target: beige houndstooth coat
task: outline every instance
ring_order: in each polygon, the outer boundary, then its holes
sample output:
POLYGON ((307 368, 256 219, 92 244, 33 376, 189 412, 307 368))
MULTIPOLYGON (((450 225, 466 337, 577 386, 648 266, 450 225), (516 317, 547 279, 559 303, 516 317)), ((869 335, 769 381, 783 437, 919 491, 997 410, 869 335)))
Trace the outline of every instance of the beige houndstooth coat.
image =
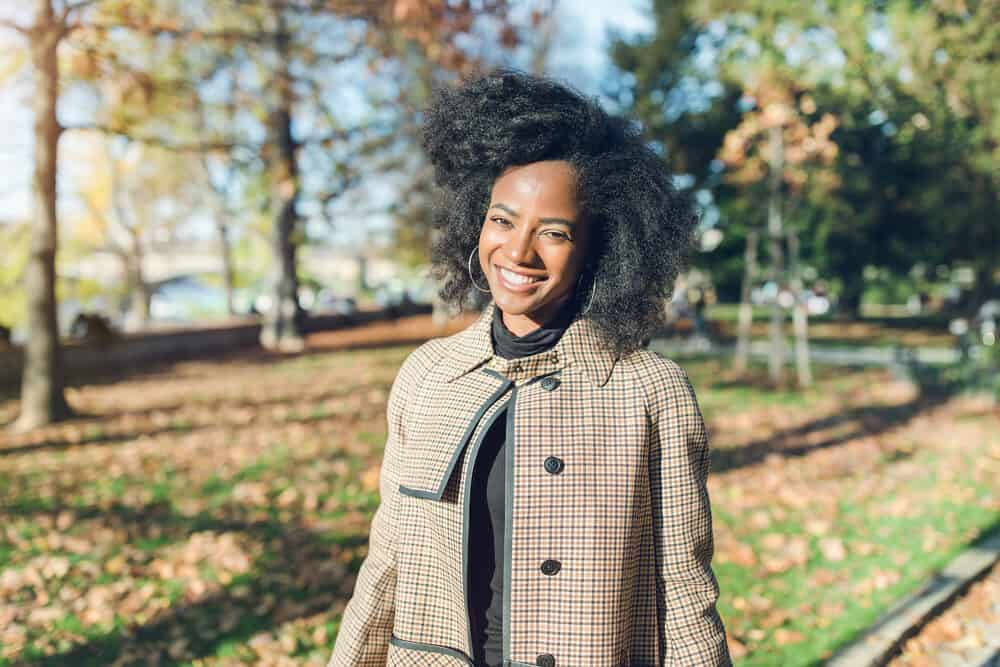
POLYGON ((328 667, 457 667, 473 664, 465 573, 473 567, 465 540, 469 515, 468 480, 481 439, 505 404, 507 473, 503 654, 504 666, 615 667, 730 665, 723 625, 714 607, 720 590, 710 565, 714 547, 706 482, 710 455, 703 420, 687 376, 677 364, 645 349, 616 361, 600 340, 589 320, 576 318, 551 350, 511 361, 493 355, 490 327, 495 306, 491 301, 477 321, 460 333, 426 342, 406 358, 388 398, 388 434, 380 480, 381 503, 372 522, 368 552, 347 605, 328 667))

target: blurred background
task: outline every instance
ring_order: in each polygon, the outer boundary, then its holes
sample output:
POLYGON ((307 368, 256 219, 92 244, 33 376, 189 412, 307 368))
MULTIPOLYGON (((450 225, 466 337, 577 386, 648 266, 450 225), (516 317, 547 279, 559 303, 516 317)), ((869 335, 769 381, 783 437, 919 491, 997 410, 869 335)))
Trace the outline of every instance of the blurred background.
MULTIPOLYGON (((385 399, 400 362, 421 341, 460 330, 472 320, 444 310, 427 275, 433 176, 419 148, 419 119, 433 87, 498 64, 556 76, 637 121, 699 211, 698 248, 664 309, 668 325, 648 346, 679 361, 690 374, 710 429, 719 603, 738 665, 818 665, 855 641, 891 606, 924 585, 955 556, 998 535, 1000 462, 1000 204, 1000 2, 983 1, 571 0, 3 0, 0 5, 0 427, 0 618, 0 665, 325 664, 367 543, 385 434, 385 399)), ((977 664, 1000 651, 1000 572, 981 568, 975 586, 921 622, 879 664, 977 664)))

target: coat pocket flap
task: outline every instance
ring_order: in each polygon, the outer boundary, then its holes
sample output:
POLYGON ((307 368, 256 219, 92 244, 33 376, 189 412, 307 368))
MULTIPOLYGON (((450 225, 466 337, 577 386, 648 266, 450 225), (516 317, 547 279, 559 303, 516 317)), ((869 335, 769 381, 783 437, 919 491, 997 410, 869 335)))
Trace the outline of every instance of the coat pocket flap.
POLYGON ((494 416, 499 408, 491 411, 512 384, 509 380, 504 379, 498 387, 492 382, 486 389, 493 388, 492 392, 484 398, 481 378, 478 388, 479 397, 477 401, 473 392, 465 392, 463 397, 450 396, 451 400, 439 403, 436 409, 418 412, 411 417, 412 424, 407 430, 406 442, 402 458, 399 492, 404 495, 433 500, 441 500, 464 452, 477 431, 482 432, 488 426, 483 418, 489 413, 494 416))
POLYGON ((386 666, 413 667, 419 665, 433 665, 437 667, 470 667, 473 663, 464 652, 448 647, 427 643, 403 640, 394 634, 390 637, 386 666))

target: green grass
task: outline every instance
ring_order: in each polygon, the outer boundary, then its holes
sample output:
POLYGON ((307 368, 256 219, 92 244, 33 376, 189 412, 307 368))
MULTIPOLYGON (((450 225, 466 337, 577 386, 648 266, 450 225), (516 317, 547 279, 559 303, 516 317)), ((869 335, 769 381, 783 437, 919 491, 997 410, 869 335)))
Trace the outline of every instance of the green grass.
MULTIPOLYGON (((724 594, 719 606, 723 618, 731 619, 726 630, 742 637, 759 630, 767 614, 747 615, 734 608, 733 599, 758 595, 771 600, 773 609, 801 610, 778 625, 764 631, 750 655, 736 663, 742 667, 768 667, 775 665, 793 667, 818 665, 843 644, 857 637, 898 599, 920 587, 932 575, 981 534, 998 528, 998 514, 987 505, 997 490, 987 483, 969 482, 966 502, 934 501, 931 494, 941 481, 936 468, 941 459, 933 455, 919 458, 925 474, 905 482, 897 490, 901 496, 917 499, 912 516, 896 517, 882 516, 878 509, 884 498, 874 497, 861 502, 851 500, 849 494, 837 502, 837 516, 842 518, 830 532, 844 541, 850 556, 839 563, 825 560, 818 545, 823 536, 808 535, 803 523, 815 514, 810 510, 771 525, 766 532, 809 538, 811 557, 805 566, 763 578, 752 569, 726 563, 714 567, 724 594), (899 574, 899 579, 881 587, 857 588, 880 571, 899 574), (783 647, 776 642, 775 632, 778 628, 800 632, 807 639, 783 647), (824 570, 844 576, 831 585, 817 586, 809 580, 824 570), (925 549, 925 529, 938 530, 946 544, 925 549), (842 610, 828 618, 816 612, 821 604, 842 605, 842 610), (865 556, 854 550, 862 542, 877 544, 874 552, 865 556)), ((714 509, 717 522, 745 535, 744 540, 763 552, 762 535, 747 534, 740 523, 743 518, 718 507, 714 509)), ((889 462, 871 470, 877 475, 889 462)))
MULTIPOLYGON (((360 567, 368 540, 367 527, 379 503, 378 492, 362 485, 362 474, 379 462, 386 438, 384 416, 373 407, 412 345, 387 349, 306 355, 269 362, 253 369, 254 393, 244 395, 248 375, 224 389, 198 388, 203 404, 249 403, 263 396, 290 396, 281 413, 271 400, 261 411, 262 418, 217 435, 197 412, 174 415, 157 446, 136 454, 133 443, 103 439, 124 429, 100 422, 83 428, 85 445, 0 458, 0 568, 16 572, 38 565, 38 556, 58 556, 72 563, 68 575, 43 582, 52 602, 68 586, 82 594, 130 576, 133 590, 149 585, 166 607, 161 615, 140 623, 120 616, 110 623, 90 624, 69 613, 42 629, 33 628, 16 662, 31 665, 107 665, 128 650, 173 665, 214 664, 223 659, 246 663, 261 662, 250 638, 286 636, 284 651, 296 660, 327 657, 340 622, 334 602, 343 602, 342 574, 315 576, 334 557, 348 573, 360 567), (252 557, 250 571, 227 575, 218 563, 197 561, 193 576, 215 588, 205 599, 191 602, 184 578, 157 576, 152 562, 185 563, 179 555, 197 533, 217 538, 227 533, 244 540, 252 557), (139 456, 143 464, 110 475, 90 458, 96 452, 120 452, 123 461, 139 456), (293 380, 305 377, 323 403, 297 405, 293 380), (189 654, 173 659, 166 651, 178 636, 189 641, 189 654), (94 539, 94 548, 78 554, 62 538, 94 539), (104 568, 116 556, 128 561, 124 571, 104 568), (55 527, 58 515, 76 512, 66 528, 55 527), (373 415, 358 421, 357 409, 373 415), (291 489, 291 501, 279 501, 291 489)), ((768 575, 760 567, 716 561, 714 568, 723 592, 718 606, 729 631, 751 649, 739 666, 813 665, 859 632, 901 596, 918 586, 981 532, 996 524, 995 488, 980 477, 950 475, 990 456, 988 435, 953 452, 932 448, 919 432, 895 434, 889 429, 879 436, 892 444, 871 455, 862 472, 836 480, 832 534, 843 539, 850 555, 844 562, 826 562, 819 545, 823 536, 810 533, 806 522, 825 511, 822 497, 792 508, 762 531, 747 523, 753 510, 775 513, 776 501, 748 508, 737 492, 773 472, 765 460, 756 467, 734 467, 712 499, 716 532, 729 531, 761 557, 767 553, 766 533, 807 540, 810 556, 806 564, 768 575), (893 479, 892 492, 912 501, 915 516, 888 517, 883 495, 862 496, 865 480, 893 479), (862 594, 853 588, 879 569, 900 573, 898 581, 862 594), (777 629, 802 632, 804 641, 782 646, 776 641, 777 629), (943 542, 925 552, 925 528, 939 531, 943 542), (770 599, 770 610, 754 611, 736 601, 770 599), (826 570, 843 579, 818 587, 814 580, 826 570), (843 605, 838 614, 820 614, 820 603, 843 605), (865 541, 879 546, 869 554, 856 550, 865 541), (900 475, 899 470, 916 465, 917 474, 900 475), (775 621, 774 609, 788 616, 775 621)), ((764 366, 753 364, 751 385, 725 381, 725 361, 704 358, 683 360, 708 422, 757 413, 806 419, 828 415, 838 397, 885 379, 876 373, 816 366, 817 387, 807 392, 763 387, 764 366)), ((986 435, 996 430, 995 414, 965 413, 953 423, 986 435)), ((752 433, 720 433, 718 439, 734 446, 760 439, 752 433)), ((796 476, 816 474, 804 458, 778 474, 796 476)), ((34 604, 28 590, 2 604, 34 604)), ((0 667, 14 664, 16 660, 0 658, 0 667)), ((884 417, 874 408, 865 418, 884 417)))

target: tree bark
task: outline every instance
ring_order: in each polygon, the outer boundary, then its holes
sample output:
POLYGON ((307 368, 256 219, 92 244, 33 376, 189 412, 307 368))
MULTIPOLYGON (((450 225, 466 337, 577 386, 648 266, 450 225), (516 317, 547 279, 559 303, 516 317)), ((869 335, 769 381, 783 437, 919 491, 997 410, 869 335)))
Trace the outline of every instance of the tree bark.
POLYGON ((844 285, 838 300, 838 311, 837 318, 844 320, 857 320, 861 319, 862 315, 861 309, 864 286, 864 281, 859 270, 858 275, 851 277, 845 277, 844 285))
POLYGON ((272 111, 268 120, 271 142, 278 152, 270 162, 272 194, 276 201, 276 213, 271 240, 274 267, 271 286, 272 306, 263 316, 260 343, 267 349, 292 352, 304 350, 303 326, 305 315, 298 300, 298 285, 296 268, 297 240, 295 236, 297 217, 296 207, 300 186, 295 142, 291 126, 293 103, 292 79, 289 70, 290 35, 281 19, 275 47, 282 63, 276 80, 279 98, 278 108, 272 111))
POLYGON ((744 257, 744 274, 741 289, 741 298, 738 317, 738 333, 734 367, 737 374, 744 375, 747 371, 749 364, 750 340, 752 320, 752 307, 751 298, 752 286, 758 274, 758 265, 757 258, 759 239, 759 230, 755 227, 748 232, 744 257))
POLYGON ((216 226, 219 242, 219 249, 222 266, 222 275, 227 311, 231 315, 237 315, 234 298, 235 286, 235 271, 232 253, 232 243, 229 236, 229 228, 228 221, 220 211, 216 215, 216 226))
POLYGON ((138 330, 145 329, 149 325, 150 313, 151 290, 145 279, 143 268, 144 252, 142 246, 141 231, 133 226, 125 226, 129 233, 131 246, 126 257, 127 282, 132 320, 138 330))
POLYGON ((781 383, 784 359, 783 312, 779 300, 784 273, 782 208, 781 203, 784 161, 784 150, 781 126, 774 126, 769 129, 770 162, 768 216, 769 251, 771 264, 771 277, 777 287, 774 300, 771 306, 771 314, 769 330, 770 345, 769 362, 769 377, 774 384, 781 383))
POLYGON ((33 104, 35 149, 33 183, 33 216, 30 258, 26 268, 25 281, 27 300, 27 339, 25 344, 19 417, 12 426, 13 430, 24 431, 74 416, 65 398, 61 363, 57 314, 55 261, 58 244, 57 193, 57 152, 61 129, 56 116, 59 88, 57 51, 64 27, 59 24, 49 0, 35 0, 35 23, 30 36, 30 47, 36 87, 33 104))
POLYGON ((791 275, 790 285, 795 297, 793 309, 793 327, 795 338, 795 351, 798 386, 803 388, 810 387, 813 381, 811 366, 808 335, 808 312, 807 305, 802 298, 802 294, 804 287, 800 263, 800 247, 796 229, 793 225, 789 225, 787 232, 788 238, 791 275))

